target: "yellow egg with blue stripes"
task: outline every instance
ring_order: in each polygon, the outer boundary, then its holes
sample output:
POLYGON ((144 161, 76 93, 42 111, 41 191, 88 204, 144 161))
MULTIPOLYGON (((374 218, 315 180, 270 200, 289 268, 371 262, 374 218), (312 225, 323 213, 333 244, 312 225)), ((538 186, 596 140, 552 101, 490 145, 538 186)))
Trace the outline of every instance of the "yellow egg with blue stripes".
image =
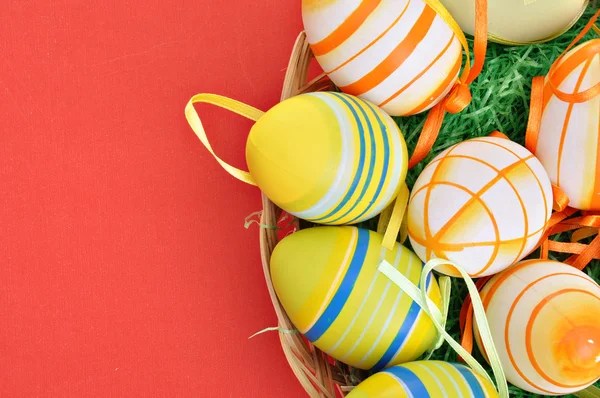
MULTIPOLYGON (((288 236, 278 243, 273 252, 270 264, 272 281, 279 300, 296 328, 314 345, 335 359, 358 368, 377 371, 393 365, 417 359, 436 342, 436 330, 430 318, 411 298, 377 269, 383 254, 387 261, 409 278, 415 285, 419 285, 423 264, 418 257, 397 242, 392 251, 385 251, 382 247, 382 235, 372 231, 351 226, 323 226, 301 230, 288 236)), ((429 274, 424 289, 435 304, 440 307, 441 297, 437 281, 429 274)))
POLYGON ((491 382, 464 365, 439 361, 417 361, 392 367, 373 375, 362 382, 348 394, 346 398, 477 398, 495 398, 500 396, 491 382))
POLYGON ((336 225, 357 223, 376 216, 395 199, 406 176, 408 159, 405 141, 395 122, 384 112, 369 102, 344 94, 332 92, 318 92, 296 96, 279 103, 263 115, 251 129, 246 146, 246 158, 249 169, 258 186, 268 198, 285 211, 297 217, 321 224, 336 225))

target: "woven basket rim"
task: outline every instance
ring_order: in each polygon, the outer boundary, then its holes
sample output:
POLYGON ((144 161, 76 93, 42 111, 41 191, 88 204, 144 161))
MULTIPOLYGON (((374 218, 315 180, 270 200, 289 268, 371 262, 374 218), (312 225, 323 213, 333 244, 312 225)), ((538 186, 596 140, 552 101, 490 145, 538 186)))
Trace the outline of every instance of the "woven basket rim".
MULTIPOLYGON (((294 330, 295 327, 288 317, 277 296, 272 283, 270 271, 270 260, 271 254, 277 243, 277 230, 269 228, 260 228, 260 245, 261 259, 266 283, 278 320, 280 342, 285 356, 293 372, 304 389, 310 397, 335 398, 352 387, 349 378, 340 370, 341 364, 329 360, 328 356, 308 342, 298 333, 287 333, 283 330, 294 330)), ((309 67, 314 56, 311 50, 304 31, 302 31, 297 38, 292 51, 282 89, 281 101, 303 93, 333 89, 333 84, 322 74, 311 81, 307 81, 309 67)), ((276 225, 283 212, 262 193, 263 210, 261 216, 261 225, 276 225)))

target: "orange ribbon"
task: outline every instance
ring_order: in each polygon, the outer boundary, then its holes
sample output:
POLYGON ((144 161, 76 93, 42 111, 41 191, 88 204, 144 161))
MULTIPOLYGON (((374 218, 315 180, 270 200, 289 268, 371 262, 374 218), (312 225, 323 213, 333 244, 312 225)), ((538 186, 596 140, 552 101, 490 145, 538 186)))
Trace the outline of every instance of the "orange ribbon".
POLYGON ((476 0, 476 14, 474 44, 474 61, 472 67, 467 54, 467 62, 458 81, 444 100, 439 103, 430 110, 416 145, 415 149, 410 158, 408 164, 409 169, 412 168, 422 160, 431 150, 438 136, 446 112, 454 114, 458 113, 465 109, 471 102, 471 94, 469 86, 477 77, 483 68, 486 56, 488 35, 487 18, 487 0, 476 0))
MULTIPOLYGON (((554 75, 561 61, 568 52, 593 28, 596 21, 600 15, 600 9, 590 20, 583 29, 563 52, 555 61, 552 65, 548 73, 548 81, 554 95, 558 98, 565 102, 572 103, 578 103, 585 102, 595 97, 600 94, 600 82, 596 83, 595 85, 582 92, 568 93, 560 90, 554 78, 554 75)), ((539 106, 542 103, 538 103, 539 106)))

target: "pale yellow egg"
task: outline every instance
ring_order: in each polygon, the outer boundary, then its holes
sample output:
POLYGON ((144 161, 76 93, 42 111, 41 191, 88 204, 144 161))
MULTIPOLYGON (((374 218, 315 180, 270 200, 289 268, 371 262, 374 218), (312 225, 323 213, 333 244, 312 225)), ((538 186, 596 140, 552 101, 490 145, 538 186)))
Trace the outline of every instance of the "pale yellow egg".
MULTIPOLYGON (((492 40, 501 42, 506 41, 517 43, 524 43, 549 40, 566 31, 579 19, 588 4, 588 0, 488 0, 488 32, 492 40)), ((475 0, 440 0, 447 9, 465 32, 472 35, 475 31, 475 0)))

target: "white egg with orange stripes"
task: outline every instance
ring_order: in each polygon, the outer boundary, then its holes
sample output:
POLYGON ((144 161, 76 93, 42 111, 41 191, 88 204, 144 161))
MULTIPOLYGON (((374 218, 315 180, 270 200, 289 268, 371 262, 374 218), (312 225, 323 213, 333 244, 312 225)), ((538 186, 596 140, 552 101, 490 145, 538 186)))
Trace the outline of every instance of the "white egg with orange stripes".
MULTIPOLYGON (((416 254, 425 262, 435 258, 445 258, 464 268, 470 276, 479 277, 494 274, 521 260, 536 247, 551 215, 553 198, 551 184, 541 164, 526 148, 505 138, 482 137, 464 141, 449 148, 440 154, 427 165, 415 183, 410 197, 407 215, 408 235, 416 254)), ((435 270, 453 276, 459 276, 454 268, 449 266, 439 266, 435 270)))
MULTIPOLYGON (((437 333, 432 321, 419 305, 377 269, 383 257, 416 285, 420 284, 423 265, 416 255, 398 243, 391 251, 385 251, 382 247, 383 236, 373 231, 350 226, 336 227, 327 226, 304 229, 287 236, 276 245, 270 261, 271 276, 274 288, 283 307, 296 328, 314 345, 338 360, 358 368, 378 371, 393 365, 417 359, 434 344, 437 333)), ((423 287, 438 308, 441 304, 441 296, 437 282, 430 272, 423 287)))
POLYGON ((462 60, 461 44, 452 30, 442 18, 422 0, 302 0, 302 12, 305 31, 315 57, 328 76, 343 92, 364 98, 374 103, 393 116, 402 116, 420 113, 437 104, 451 89, 457 80, 462 60))
MULTIPOLYGON (((552 182, 561 188, 567 195, 570 201, 569 206, 583 210, 600 210, 600 95, 581 103, 571 103, 563 101, 554 95, 549 82, 546 78, 543 102, 543 114, 538 136, 532 139, 532 149, 545 168, 552 182)), ((554 74, 554 79, 559 89, 565 93, 582 92, 600 81, 600 39, 593 39, 574 48, 560 61, 554 74)))
MULTIPOLYGON (((523 390, 544 395, 564 395, 574 393, 588 387, 600 378, 600 286, 586 274, 567 264, 548 260, 528 260, 518 264, 491 278, 480 292, 494 342, 508 381, 523 390)), ((478 330, 475 324, 475 338, 480 349, 485 355, 478 330)))

